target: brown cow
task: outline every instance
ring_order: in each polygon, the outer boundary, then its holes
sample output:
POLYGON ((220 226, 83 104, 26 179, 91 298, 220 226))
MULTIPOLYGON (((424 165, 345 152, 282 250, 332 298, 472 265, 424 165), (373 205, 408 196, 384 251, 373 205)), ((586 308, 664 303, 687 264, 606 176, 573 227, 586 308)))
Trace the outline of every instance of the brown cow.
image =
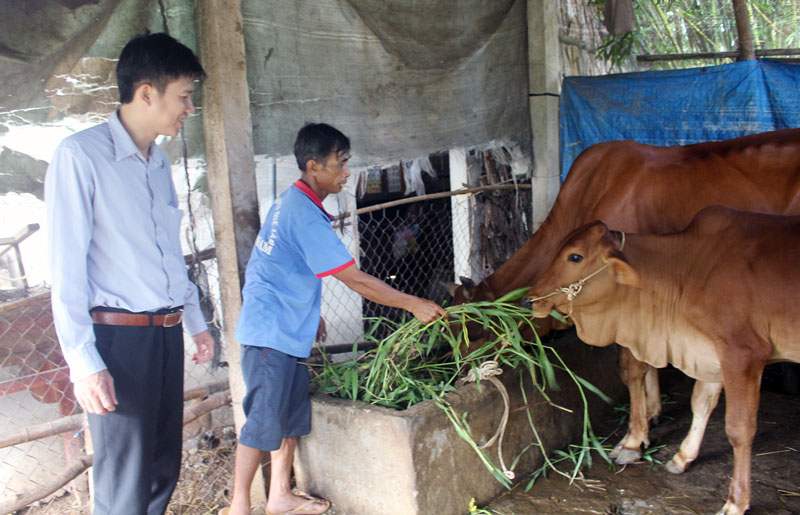
POLYGON ((749 506, 751 445, 755 434, 761 376, 766 363, 781 361, 800 362, 800 237, 800 218, 748 213, 715 205, 700 212, 685 231, 668 235, 633 235, 611 231, 601 222, 590 223, 570 234, 539 281, 528 293, 536 317, 547 317, 553 308, 570 315, 582 340, 589 345, 606 346, 615 342, 629 349, 637 359, 659 368, 671 364, 697 380, 692 399, 694 414, 692 428, 667 469, 682 473, 697 456, 706 424, 724 386, 726 394, 726 432, 734 450, 734 472, 723 514, 743 514, 749 506))
MULTIPOLYGON (((719 204, 753 212, 800 215, 800 128, 763 133, 724 141, 672 147, 658 147, 627 141, 616 141, 598 144, 588 148, 575 161, 545 222, 507 262, 473 289, 458 288, 453 303, 495 299, 515 289, 534 285, 553 258, 559 245, 571 231, 590 221, 599 219, 622 231, 657 234, 677 231, 685 227, 700 210, 710 205, 719 204)), ((628 432, 613 453, 619 464, 630 463, 640 458, 640 445, 647 444, 647 422, 657 418, 661 410, 657 374, 653 369, 638 361, 623 347, 621 355, 621 375, 630 392, 631 414, 628 432)), ((550 331, 552 319, 542 319, 539 331, 540 335, 550 331)))

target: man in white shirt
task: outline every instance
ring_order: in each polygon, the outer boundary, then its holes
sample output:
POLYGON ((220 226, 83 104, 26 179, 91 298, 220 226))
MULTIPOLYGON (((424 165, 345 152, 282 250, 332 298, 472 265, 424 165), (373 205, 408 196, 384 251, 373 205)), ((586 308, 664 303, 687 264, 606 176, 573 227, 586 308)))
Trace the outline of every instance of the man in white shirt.
POLYGON ((178 236, 182 214, 171 177, 171 164, 154 142, 159 135, 177 136, 186 118, 195 111, 191 97, 197 82, 206 76, 194 52, 164 33, 133 38, 123 49, 116 69, 121 106, 106 122, 66 138, 57 149, 47 171, 45 189, 54 322, 74 386, 75 398, 88 414, 94 452, 94 514, 164 514, 180 471, 183 401, 183 325, 191 335, 197 348, 192 360, 201 364, 213 358, 213 341, 200 310, 196 286, 189 282, 178 236))

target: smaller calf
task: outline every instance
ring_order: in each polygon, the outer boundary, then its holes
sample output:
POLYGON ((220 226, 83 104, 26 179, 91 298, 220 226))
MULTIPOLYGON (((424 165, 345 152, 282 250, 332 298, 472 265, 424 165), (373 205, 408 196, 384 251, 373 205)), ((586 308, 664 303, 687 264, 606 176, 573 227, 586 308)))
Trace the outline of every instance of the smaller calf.
POLYGON ((734 450, 734 472, 727 500, 719 514, 740 515, 749 508, 751 448, 755 433, 761 375, 767 362, 800 360, 800 218, 748 213, 714 205, 701 211, 684 231, 667 235, 628 235, 610 230, 601 222, 593 222, 572 232, 564 241, 555 259, 527 295, 536 317, 546 317, 554 308, 572 317, 580 338, 589 345, 606 346, 615 342, 630 349, 635 358, 660 369, 670 363, 697 381, 692 397, 693 426, 667 467, 672 472, 683 472, 697 456, 707 422, 724 386, 726 394, 726 432, 734 450))

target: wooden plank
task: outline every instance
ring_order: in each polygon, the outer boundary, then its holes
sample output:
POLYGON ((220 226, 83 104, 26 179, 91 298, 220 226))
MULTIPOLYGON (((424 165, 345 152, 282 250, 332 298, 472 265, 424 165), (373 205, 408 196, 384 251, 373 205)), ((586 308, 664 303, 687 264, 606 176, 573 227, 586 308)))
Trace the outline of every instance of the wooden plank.
MULTIPOLYGON (((260 225, 253 153, 252 126, 249 105, 243 25, 240 0, 195 0, 196 19, 199 55, 208 76, 203 86, 203 105, 202 109, 209 188, 213 214, 225 340, 226 358, 229 364, 229 379, 234 411, 234 420, 238 434, 245 420, 241 405, 246 389, 241 373, 240 351, 234 337, 235 328, 241 308, 241 291, 247 262, 260 225)), ((254 506, 265 505, 266 500, 263 476, 259 469, 252 485, 251 500, 254 506)))

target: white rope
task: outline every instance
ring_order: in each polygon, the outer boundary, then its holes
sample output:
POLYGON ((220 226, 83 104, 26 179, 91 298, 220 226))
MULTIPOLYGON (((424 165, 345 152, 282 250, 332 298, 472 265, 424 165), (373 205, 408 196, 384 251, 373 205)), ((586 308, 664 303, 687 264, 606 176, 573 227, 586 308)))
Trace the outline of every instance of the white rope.
POLYGON ((480 446, 481 450, 489 447, 496 441, 498 441, 498 456, 503 474, 510 480, 515 479, 515 473, 506 467, 502 454, 502 445, 504 434, 508 420, 510 408, 510 402, 508 393, 505 387, 496 377, 502 374, 502 369, 499 369, 497 360, 488 360, 480 365, 477 369, 470 369, 466 376, 462 379, 462 383, 476 382, 478 380, 487 380, 491 382, 498 388, 504 401, 504 410, 500 425, 494 435, 484 444, 480 446))

